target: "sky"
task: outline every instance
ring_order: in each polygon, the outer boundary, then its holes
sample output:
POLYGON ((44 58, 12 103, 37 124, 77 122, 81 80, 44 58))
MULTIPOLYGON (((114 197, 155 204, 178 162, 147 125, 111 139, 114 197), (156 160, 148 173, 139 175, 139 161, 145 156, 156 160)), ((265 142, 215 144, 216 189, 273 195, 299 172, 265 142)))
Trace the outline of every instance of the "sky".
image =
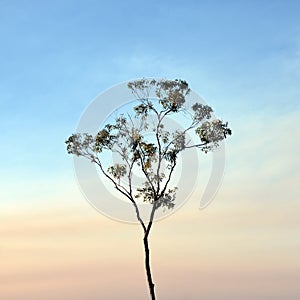
MULTIPOLYGON (((0 237, 0 297, 7 300, 58 299, 72 300, 117 299, 149 299, 143 263, 142 232, 138 226, 114 221, 98 213, 84 198, 75 180, 72 159, 66 152, 64 141, 74 131, 83 111, 96 96, 120 82, 145 77, 182 78, 215 109, 216 115, 229 122, 234 134, 226 141, 226 169, 222 186, 212 203, 205 210, 199 210, 199 199, 192 197, 184 206, 171 216, 154 224, 151 240, 153 274, 158 299, 256 300, 299 299, 300 260, 299 167, 300 134, 298 128, 300 113, 300 2, 290 0, 236 1, 64 1, 0 0, 0 125, 1 129, 0 166, 0 237)), ((204 162, 203 180, 198 189, 204 191, 209 169, 204 162)), ((210 160, 203 155, 203 162, 210 160)))

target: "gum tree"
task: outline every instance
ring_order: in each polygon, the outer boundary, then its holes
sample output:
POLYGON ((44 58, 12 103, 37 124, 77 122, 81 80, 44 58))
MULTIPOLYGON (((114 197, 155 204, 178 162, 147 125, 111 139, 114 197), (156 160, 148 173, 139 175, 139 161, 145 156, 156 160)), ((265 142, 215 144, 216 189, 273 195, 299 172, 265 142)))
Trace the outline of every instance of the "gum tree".
POLYGON ((156 211, 161 208, 168 209, 174 208, 177 187, 171 185, 171 180, 178 161, 178 156, 181 151, 187 151, 191 148, 197 148, 206 153, 218 147, 219 143, 232 133, 225 122, 212 117, 213 110, 210 106, 199 103, 193 103, 189 114, 185 108, 186 97, 190 92, 187 82, 182 80, 154 80, 143 79, 134 81, 128 83, 128 87, 137 100, 132 112, 118 115, 111 124, 107 124, 94 136, 88 133, 74 133, 66 141, 68 153, 85 158, 97 165, 107 179, 107 184, 112 186, 125 198, 132 203, 137 219, 143 230, 143 241, 145 256, 145 267, 151 299, 156 299, 150 264, 150 258, 149 237, 156 211), (184 114, 189 116, 190 122, 184 129, 180 130, 167 126, 167 117, 184 114), (145 221, 141 216, 138 204, 141 200, 152 205, 149 218, 145 221), (112 153, 119 156, 121 162, 105 167, 105 159, 102 155, 106 152, 112 153), (134 169, 139 169, 144 178, 144 182, 137 187, 134 183, 134 169), (186 137, 192 131, 198 138, 198 143, 193 143, 186 137), (150 97, 153 92, 157 95, 155 99, 150 97), (153 135, 144 135, 150 131, 153 135))

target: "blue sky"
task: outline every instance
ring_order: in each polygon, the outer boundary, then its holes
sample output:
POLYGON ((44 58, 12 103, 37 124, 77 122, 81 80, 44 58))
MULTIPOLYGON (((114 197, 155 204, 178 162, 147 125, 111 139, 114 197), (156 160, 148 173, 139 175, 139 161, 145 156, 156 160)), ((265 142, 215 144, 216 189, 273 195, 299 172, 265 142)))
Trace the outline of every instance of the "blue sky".
POLYGON ((97 94, 115 84, 129 79, 149 76, 154 77, 183 78, 219 112, 221 116, 232 122, 240 115, 279 115, 299 109, 300 23, 298 16, 300 5, 299 1, 148 1, 0 1, 1 68, 0 73, 1 82, 0 89, 0 121, 3 145, 0 150, 2 170, 2 177, 23 175, 44 176, 62 174, 70 168, 69 159, 65 156, 64 140, 73 131, 84 108, 97 94))
POLYGON ((1 66, 0 73, 1 80, 0 93, 1 100, 0 123, 2 129, 1 166, 1 175, 7 179, 7 174, 23 176, 31 172, 36 177, 63 174, 70 168, 69 161, 65 154, 64 140, 73 131, 84 108, 97 94, 115 84, 129 79, 149 76, 153 77, 184 78, 190 83, 192 88, 201 95, 226 119, 233 122, 236 117, 251 114, 270 115, 274 116, 299 110, 300 24, 298 16, 300 5, 298 1, 162 1, 147 2, 133 1, 122 2, 100 1, 0 1, 1 66))
MULTIPOLYGON (((180 73, 198 70, 198 74, 217 81, 249 79, 249 85, 264 76, 264 83, 270 82, 276 75, 268 71, 277 72, 283 60, 298 59, 299 39, 298 1, 262 1, 193 1, 151 2, 130 1, 126 2, 106 1, 51 1, 1 1, 1 75, 4 98, 13 99, 22 105, 22 111, 27 112, 33 106, 43 105, 46 96, 49 108, 54 110, 60 101, 62 111, 65 107, 72 109, 88 97, 92 98, 100 91, 121 80, 126 80, 132 77, 154 75, 164 75, 165 65, 171 65, 173 73, 178 68, 180 73), (152 58, 160 63, 160 68, 152 64, 141 66, 131 64, 135 62, 146 63, 152 58)), ((192 77, 188 80, 195 86, 201 80, 192 77)), ((14 107, 8 100, 6 108, 14 107)), ((36 107, 40 113, 41 107, 36 107)))

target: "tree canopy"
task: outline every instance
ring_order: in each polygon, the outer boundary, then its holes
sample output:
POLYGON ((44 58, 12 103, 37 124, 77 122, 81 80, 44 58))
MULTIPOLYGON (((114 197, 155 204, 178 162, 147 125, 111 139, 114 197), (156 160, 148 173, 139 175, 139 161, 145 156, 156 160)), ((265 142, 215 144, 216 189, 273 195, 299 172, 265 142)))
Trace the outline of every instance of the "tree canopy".
POLYGON ((186 113, 184 106, 186 96, 191 92, 187 82, 183 80, 154 80, 144 79, 134 81, 128 83, 128 87, 136 98, 138 103, 131 112, 119 115, 112 124, 107 124, 94 136, 87 133, 74 133, 66 141, 68 153, 84 157, 97 164, 102 172, 114 185, 116 189, 132 202, 140 198, 151 203, 155 203, 156 208, 160 207, 173 208, 177 187, 169 187, 170 181, 176 165, 179 152, 191 148, 198 148, 206 153, 218 147, 219 143, 232 133, 227 123, 212 117, 213 110, 210 106, 200 103, 194 103, 191 108, 190 124, 182 130, 165 127, 165 121, 167 117, 175 114, 186 113), (105 150, 118 154, 123 163, 116 163, 105 169, 101 160, 101 155, 105 150), (134 166, 140 168, 145 178, 144 184, 134 190, 132 183, 132 174, 134 166), (191 130, 199 137, 199 143, 193 144, 186 137, 191 130), (144 135, 145 131, 153 132, 153 136, 150 140, 144 135), (148 98, 154 90, 157 99, 148 98))

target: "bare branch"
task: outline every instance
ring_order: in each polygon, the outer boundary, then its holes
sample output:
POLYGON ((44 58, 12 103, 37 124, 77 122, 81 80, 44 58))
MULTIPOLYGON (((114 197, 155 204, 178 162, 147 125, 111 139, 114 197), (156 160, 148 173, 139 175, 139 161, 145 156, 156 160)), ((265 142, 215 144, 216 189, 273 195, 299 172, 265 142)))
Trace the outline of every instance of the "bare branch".
POLYGON ((117 190, 127 198, 131 201, 135 208, 138 221, 139 221, 142 226, 144 230, 145 233, 146 231, 146 227, 143 221, 140 216, 140 213, 137 205, 131 194, 127 191, 125 192, 120 189, 118 184, 105 172, 100 161, 97 159, 93 161, 100 167, 100 168, 102 172, 114 185, 117 190))
POLYGON ((171 177, 176 165, 176 162, 173 162, 173 163, 170 170, 169 175, 164 187, 159 196, 159 198, 164 196, 165 193, 169 183, 171 179, 171 177))

